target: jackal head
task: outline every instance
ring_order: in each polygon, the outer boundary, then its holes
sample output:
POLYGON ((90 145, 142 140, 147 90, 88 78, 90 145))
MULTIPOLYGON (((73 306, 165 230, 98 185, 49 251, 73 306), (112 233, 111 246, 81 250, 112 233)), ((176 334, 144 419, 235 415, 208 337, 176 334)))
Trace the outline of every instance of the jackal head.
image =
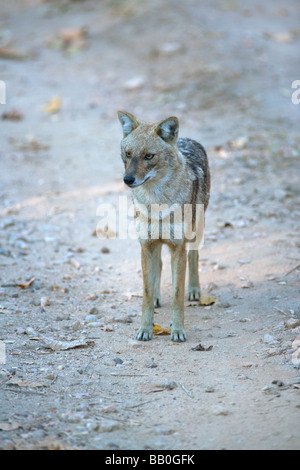
POLYGON ((160 181, 166 174, 170 172, 170 167, 176 167, 178 163, 178 154, 177 141, 179 124, 177 117, 170 117, 156 124, 147 123, 137 119, 131 114, 127 112, 119 111, 118 116, 123 129, 123 138, 121 142, 121 154, 125 169, 124 181, 129 187, 134 188, 151 181, 154 182, 158 177, 160 181))

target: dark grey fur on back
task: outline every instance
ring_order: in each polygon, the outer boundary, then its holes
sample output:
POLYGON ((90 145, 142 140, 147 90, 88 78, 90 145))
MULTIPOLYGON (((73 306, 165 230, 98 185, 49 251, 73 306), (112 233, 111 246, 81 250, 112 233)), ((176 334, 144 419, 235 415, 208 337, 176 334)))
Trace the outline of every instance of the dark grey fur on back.
POLYGON ((193 199, 192 203, 198 202, 199 197, 206 210, 209 201, 210 191, 210 173, 207 156, 206 152, 203 146, 199 143, 191 139, 187 138, 180 138, 177 142, 179 148, 182 153, 186 156, 188 164, 192 171, 194 176, 193 181, 194 182, 193 199))

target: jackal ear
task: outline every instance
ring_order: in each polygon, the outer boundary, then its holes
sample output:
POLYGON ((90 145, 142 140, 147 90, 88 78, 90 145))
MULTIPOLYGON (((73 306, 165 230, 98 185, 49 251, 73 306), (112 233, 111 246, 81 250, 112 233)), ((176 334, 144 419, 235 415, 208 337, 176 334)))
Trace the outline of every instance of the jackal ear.
POLYGON ((179 123, 177 117, 169 117, 158 124, 157 129, 157 133, 161 138, 167 142, 172 142, 173 140, 177 140, 179 127, 179 123))
POLYGON ((121 123, 123 129, 124 137, 128 136, 131 132, 137 128, 139 124, 139 121, 131 114, 127 112, 122 111, 118 111, 118 116, 121 123))

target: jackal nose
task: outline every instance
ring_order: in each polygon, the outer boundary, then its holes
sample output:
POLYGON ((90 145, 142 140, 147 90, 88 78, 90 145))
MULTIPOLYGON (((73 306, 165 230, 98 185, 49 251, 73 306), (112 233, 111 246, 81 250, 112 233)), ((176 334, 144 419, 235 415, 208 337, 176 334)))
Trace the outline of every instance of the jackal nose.
POLYGON ((125 176, 124 179, 124 183, 130 186, 131 185, 135 182, 135 178, 132 176, 125 176))

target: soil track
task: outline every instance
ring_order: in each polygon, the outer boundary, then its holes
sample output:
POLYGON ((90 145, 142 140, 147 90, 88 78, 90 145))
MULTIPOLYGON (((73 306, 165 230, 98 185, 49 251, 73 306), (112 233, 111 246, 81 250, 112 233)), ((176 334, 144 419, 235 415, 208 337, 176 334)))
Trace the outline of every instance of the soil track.
MULTIPOLYGON (((292 104, 292 81, 299 79, 300 11, 297 0, 259 2, 219 1, 148 1, 25 1, 3 2, 0 11, 0 79, 6 83, 6 105, 0 105, 1 170, 0 181, 0 361, 0 448, 19 449, 300 449, 299 354, 300 332, 299 278, 299 155, 300 151, 299 122, 300 105, 292 104), (186 304, 186 344, 173 344, 168 336, 156 336, 147 344, 134 340, 140 320, 142 284, 139 243, 133 240, 98 239, 94 234, 99 220, 98 207, 105 202, 118 208, 120 196, 131 196, 122 183, 122 165, 119 153, 121 129, 115 113, 120 108, 152 122, 176 114, 181 123, 180 136, 198 139, 208 150, 212 175, 211 201, 207 213, 205 244, 200 253, 202 294, 217 296, 217 302, 209 307, 186 304), (64 350, 76 339, 83 346, 64 350), (210 351, 191 350, 200 343, 210 351)), ((166 250, 163 257, 162 307, 154 317, 161 327, 169 327, 171 299, 170 261, 166 250)))

